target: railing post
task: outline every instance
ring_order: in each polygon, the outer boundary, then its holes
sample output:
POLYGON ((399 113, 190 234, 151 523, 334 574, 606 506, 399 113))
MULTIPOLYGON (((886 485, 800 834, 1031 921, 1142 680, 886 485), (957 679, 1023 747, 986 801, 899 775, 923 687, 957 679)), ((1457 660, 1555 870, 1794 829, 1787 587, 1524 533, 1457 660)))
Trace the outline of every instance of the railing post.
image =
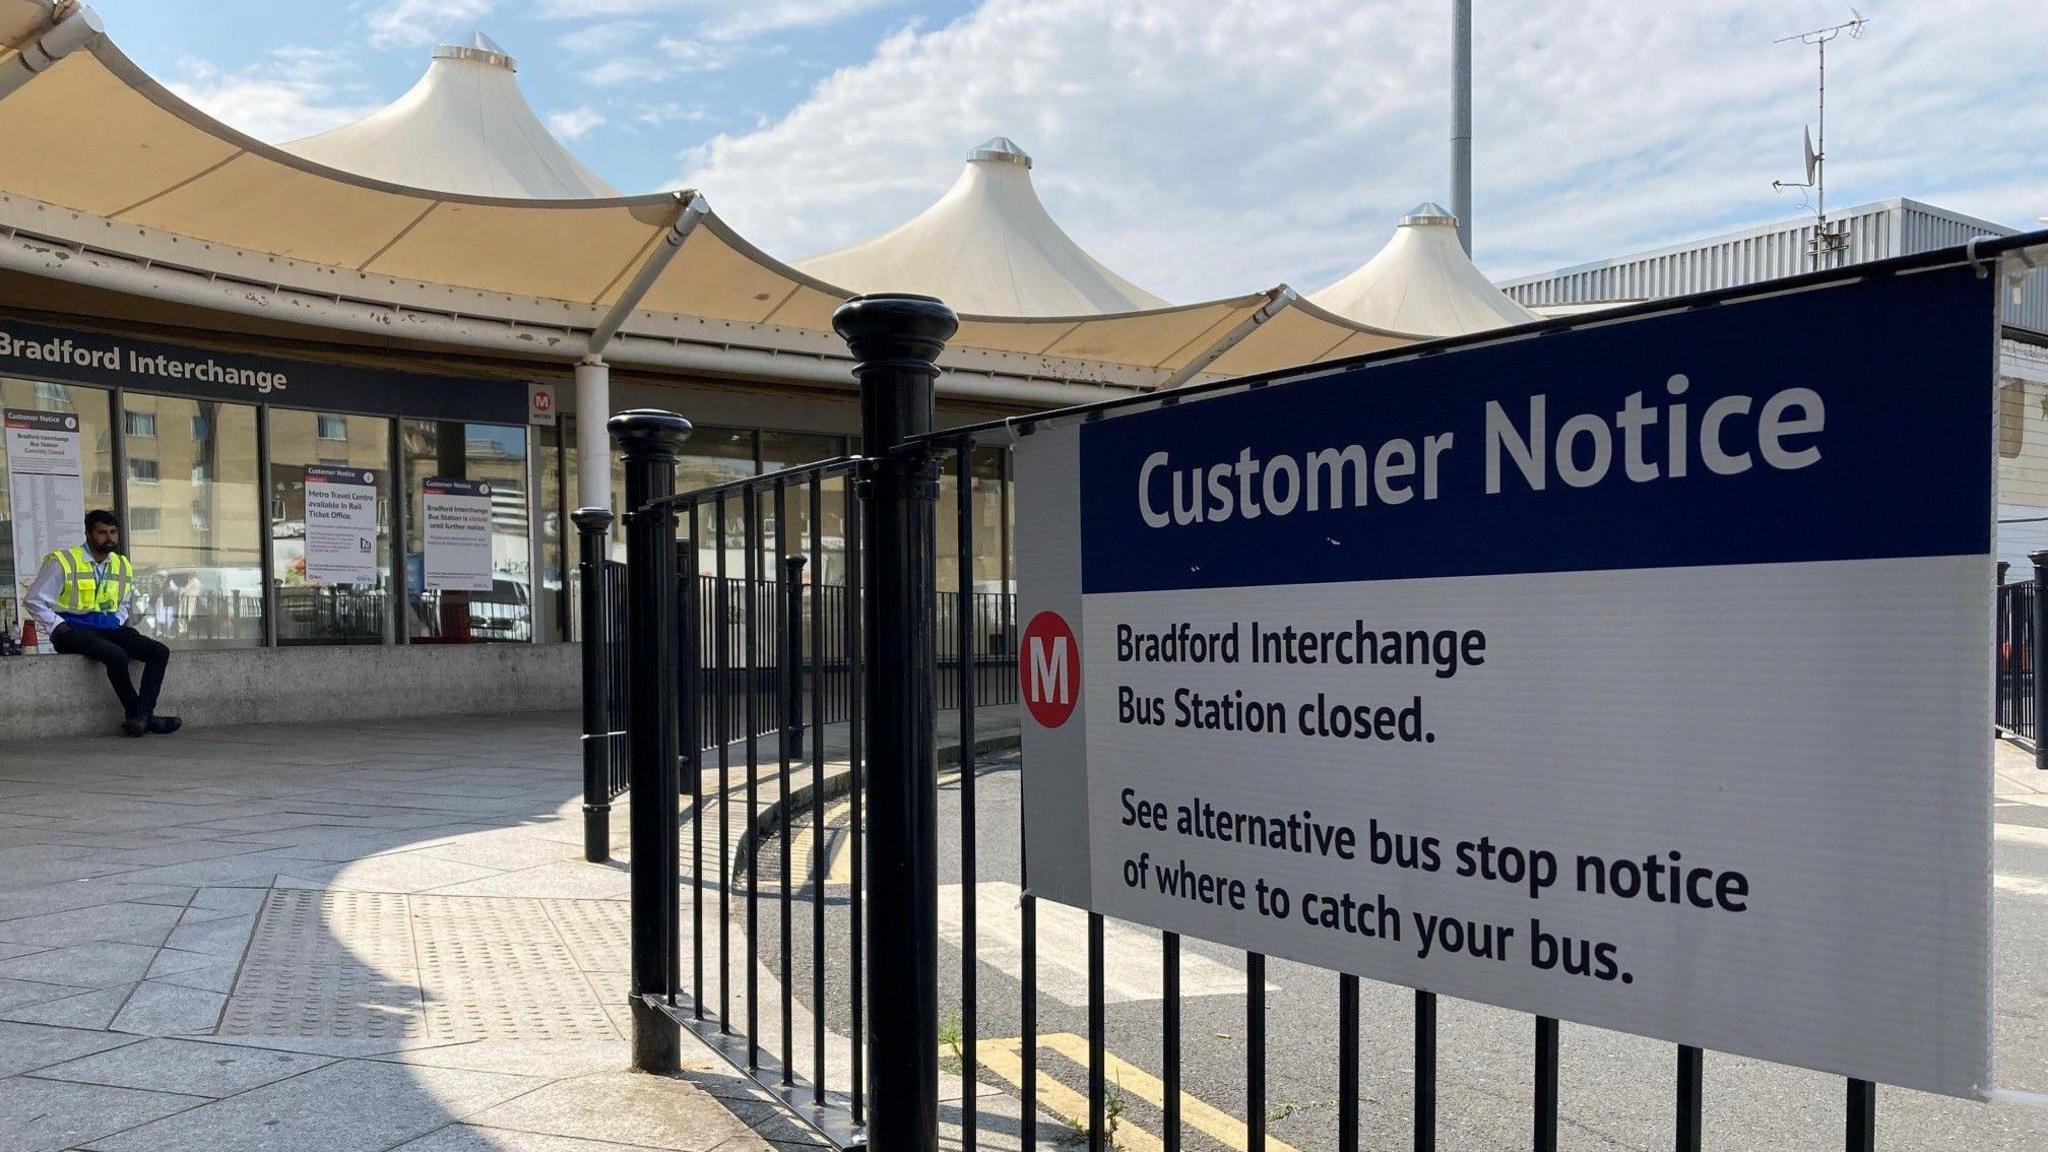
MULTIPOLYGON (((808 560, 802 554, 785 557, 782 650, 778 657, 786 671, 783 679, 782 736, 785 759, 801 758, 805 724, 801 706, 803 670, 802 576, 808 560)), ((823 796, 814 796, 811 803, 822 807, 823 796)))
POLYGON ((934 1152, 937 1146, 938 1049, 937 846, 935 735, 934 545, 939 463, 935 452, 911 439, 933 431, 936 358, 959 324, 951 310, 929 296, 858 296, 836 310, 833 327, 849 343, 860 385, 864 461, 859 482, 865 525, 863 622, 868 663, 862 701, 868 737, 868 954, 872 964, 868 986, 871 1086, 869 1147, 893 1152, 934 1152))
POLYGON ((582 691, 582 759, 584 779, 584 844, 586 861, 603 862, 609 858, 610 773, 608 755, 611 731, 607 706, 609 661, 605 603, 607 532, 613 517, 608 509, 584 506, 570 514, 579 536, 582 691))
POLYGON ((1994 739, 2000 734, 2000 729, 2010 727, 2011 692, 2006 643, 2010 633, 2010 602, 2011 592, 2007 585, 2007 576, 2010 565, 2008 561, 1997 561, 1994 588, 1994 632, 1992 648, 1994 683, 1994 739))
POLYGON ((607 426, 624 453, 626 523, 628 539, 628 748, 631 794, 630 950, 634 1069, 665 1075, 680 1070, 680 1027, 651 1000, 665 1000, 675 992, 679 898, 677 885, 679 818, 676 800, 677 684, 675 553, 677 533, 673 508, 665 506, 650 514, 636 510, 673 494, 677 450, 691 432, 690 423, 674 413, 638 409, 613 416, 607 426))
POLYGON ((2039 662, 2041 653, 2034 651, 2048 635, 2048 549, 2031 553, 2028 558, 2034 569, 2034 586, 2032 592, 2032 617, 2027 649, 2022 653, 2015 644, 2014 660, 2024 660, 2023 667, 2031 682, 2033 704, 2032 719, 2036 770, 2048 770, 2048 676, 2044 676, 2039 662))

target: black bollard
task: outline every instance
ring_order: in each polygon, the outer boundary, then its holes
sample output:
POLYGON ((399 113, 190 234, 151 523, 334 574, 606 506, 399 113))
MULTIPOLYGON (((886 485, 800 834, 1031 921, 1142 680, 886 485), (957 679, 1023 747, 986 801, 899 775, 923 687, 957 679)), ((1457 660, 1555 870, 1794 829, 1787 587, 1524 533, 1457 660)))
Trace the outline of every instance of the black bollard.
POLYGON ((613 517, 608 509, 586 506, 571 513, 579 538, 582 692, 582 759, 584 778, 584 843, 587 862, 602 862, 609 859, 611 718, 608 713, 608 672, 611 661, 605 599, 607 533, 613 517))
POLYGON ((2035 574, 2032 602, 2032 618, 2029 622, 2028 643, 2025 651, 2015 651, 2013 659, 2024 659, 2025 674, 2030 684, 2032 697, 2032 719, 2036 766, 2037 770, 2048 770, 2048 676, 2043 675, 2039 649, 2048 635, 2048 549, 2031 553, 2028 557, 2035 574))
POLYGON ((938 1046, 935 708, 934 543, 940 462, 934 450, 913 439, 933 431, 937 357, 959 324, 953 312, 936 299, 918 296, 858 296, 835 311, 834 328, 849 344, 860 384, 863 461, 859 482, 865 533, 863 626, 867 664, 862 704, 868 737, 868 1007, 871 1083, 868 1146, 893 1152, 934 1152, 937 1146, 938 1046))
POLYGON ((678 964, 678 843, 677 776, 676 521, 670 505, 642 512, 650 503, 673 495, 677 451, 691 432, 691 424, 677 414, 654 410, 632 410, 612 417, 606 426, 622 450, 625 461, 628 607, 628 746, 631 805, 630 942, 633 1069, 666 1075, 680 1070, 679 1025, 649 1000, 669 1000, 676 991, 678 964))

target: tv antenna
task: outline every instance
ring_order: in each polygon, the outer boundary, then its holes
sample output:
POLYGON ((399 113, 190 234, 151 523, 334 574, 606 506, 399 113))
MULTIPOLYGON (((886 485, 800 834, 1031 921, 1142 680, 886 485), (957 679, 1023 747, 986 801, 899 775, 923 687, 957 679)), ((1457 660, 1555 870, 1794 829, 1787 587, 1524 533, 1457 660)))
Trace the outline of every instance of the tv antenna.
POLYGON ((1846 250, 1849 240, 1846 222, 1837 227, 1830 227, 1825 214, 1825 111, 1826 55, 1828 43, 1845 33, 1852 39, 1860 38, 1868 19, 1852 6, 1850 20, 1830 26, 1810 30, 1780 38, 1773 43, 1795 42, 1816 47, 1818 60, 1817 102, 1818 108, 1818 128, 1815 134, 1803 133, 1804 178, 1802 182, 1773 181, 1774 191, 1789 188, 1814 189, 1816 228, 1809 249, 1815 269, 1831 266, 1835 254, 1846 250))

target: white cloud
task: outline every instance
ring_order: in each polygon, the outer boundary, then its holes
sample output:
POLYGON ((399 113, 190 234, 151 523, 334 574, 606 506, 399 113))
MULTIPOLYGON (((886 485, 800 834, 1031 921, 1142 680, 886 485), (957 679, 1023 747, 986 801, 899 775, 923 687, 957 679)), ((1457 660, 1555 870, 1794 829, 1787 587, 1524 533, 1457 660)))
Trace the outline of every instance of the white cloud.
POLYGON ((700 34, 713 39, 732 40, 746 39, 777 32, 830 25, 854 16, 891 5, 897 0, 751 0, 751 2, 703 4, 708 16, 699 28, 700 34))
POLYGON ((654 15, 692 20, 696 35, 720 39, 742 39, 774 32, 831 25, 862 13, 900 4, 905 0, 539 0, 538 11, 545 18, 567 20, 609 19, 654 15))
POLYGON ((378 48, 432 45, 453 34, 469 30, 465 27, 495 9, 494 0, 389 0, 365 17, 371 45, 378 48))
POLYGON ((642 106, 633 113, 633 120, 640 124, 654 126, 676 123, 697 123, 709 120, 711 116, 710 109, 702 104, 687 104, 677 101, 661 101, 642 106))
MULTIPOLYGON (((1040 194, 1075 237, 1116 270, 1173 299, 1195 299, 1287 282, 1316 290, 1374 254, 1403 210, 1424 199, 1448 200, 1448 8, 1435 0, 1311 0, 1252 6, 1216 0, 991 0, 951 25, 890 36, 868 61, 830 75, 790 112, 753 132, 719 135, 686 155, 676 185, 699 187, 750 238, 782 256, 805 256, 876 234, 924 208, 950 184, 966 149, 992 133, 1012 135, 1036 156, 1040 194)), ((1481 266, 1498 275, 1535 270, 1798 213, 1797 197, 1773 195, 1770 180, 1798 173, 1798 127, 1812 115, 1812 52, 1771 40, 1839 16, 1834 0, 1735 0, 1707 9, 1611 0, 1504 2, 1485 6, 1476 34, 1475 230, 1481 266)), ((2048 105, 2036 98, 2048 80, 2048 7, 1965 0, 1934 8, 1894 2, 1869 6, 1870 32, 1830 52, 1831 205, 1905 195, 2020 224, 2040 213, 2048 163, 2012 143, 2048 134, 2048 105)))
POLYGON ((577 139, 608 121, 604 114, 587 105, 580 107, 548 114, 547 121, 549 129, 560 138, 571 140, 577 139))
POLYGON ((240 71, 225 72, 203 62, 189 61, 182 66, 183 76, 167 81, 167 88, 209 114, 248 134, 270 142, 284 142, 321 132, 367 115, 378 107, 351 79, 355 67, 341 52, 289 46, 272 52, 266 60, 240 71))

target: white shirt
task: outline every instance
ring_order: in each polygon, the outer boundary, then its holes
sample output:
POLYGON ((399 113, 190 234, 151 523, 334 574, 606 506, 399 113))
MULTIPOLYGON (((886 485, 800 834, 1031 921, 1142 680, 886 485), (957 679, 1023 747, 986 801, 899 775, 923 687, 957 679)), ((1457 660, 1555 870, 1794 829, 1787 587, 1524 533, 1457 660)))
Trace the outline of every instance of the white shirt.
MULTIPOLYGON (((63 588, 65 573, 62 564, 53 556, 47 558, 24 596, 23 605, 28 615, 39 623, 46 635, 64 621, 54 605, 63 588)), ((129 595, 113 609, 117 624, 126 624, 134 592, 132 583, 129 595)), ((93 562, 95 580, 105 580, 110 573, 110 562, 102 560, 93 562)))

